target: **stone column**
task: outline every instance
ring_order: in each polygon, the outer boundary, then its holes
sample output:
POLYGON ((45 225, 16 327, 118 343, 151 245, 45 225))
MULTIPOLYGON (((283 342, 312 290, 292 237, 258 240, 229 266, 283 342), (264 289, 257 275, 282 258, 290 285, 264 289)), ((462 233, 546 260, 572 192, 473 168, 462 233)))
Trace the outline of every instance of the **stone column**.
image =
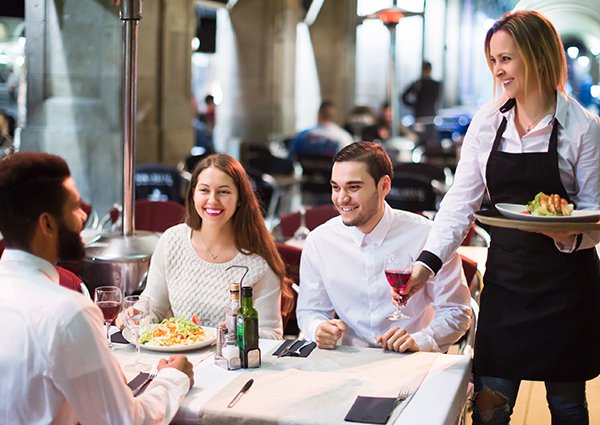
MULTIPOLYGON (((118 10, 111 0, 27 0, 26 5, 27 42, 26 47, 27 87, 27 116, 21 139, 21 150, 51 152, 63 156, 69 164, 83 199, 91 203, 100 216, 106 213, 114 202, 121 202, 121 117, 120 89, 122 47, 122 33, 118 10)), ((173 165, 188 154, 193 141, 191 98, 191 44, 195 23, 193 0, 143 0, 143 18, 139 23, 137 133, 136 162, 164 162, 173 165)))
POLYGON ((118 17, 118 10, 111 0, 27 0, 26 5, 26 24, 27 32, 26 55, 27 79, 27 108, 26 123, 21 134, 21 150, 50 152, 63 156, 69 164, 83 199, 92 203, 96 211, 105 212, 120 196, 120 147, 119 69, 121 45, 120 21, 118 17))
POLYGON ((310 30, 318 73, 322 98, 332 100, 337 105, 339 113, 338 122, 342 124, 348 112, 354 107, 355 89, 356 28, 358 24, 356 12, 357 8, 356 0, 346 0, 342 1, 325 1, 314 24, 310 28, 310 30))
POLYGON ((300 2, 293 0, 244 0, 238 2, 232 9, 230 15, 231 23, 235 36, 237 63, 238 92, 229 98, 235 106, 230 122, 232 127, 232 136, 241 138, 241 141, 256 144, 266 144, 269 133, 289 134, 294 132, 295 117, 294 109, 295 58, 296 26, 300 18, 300 2))

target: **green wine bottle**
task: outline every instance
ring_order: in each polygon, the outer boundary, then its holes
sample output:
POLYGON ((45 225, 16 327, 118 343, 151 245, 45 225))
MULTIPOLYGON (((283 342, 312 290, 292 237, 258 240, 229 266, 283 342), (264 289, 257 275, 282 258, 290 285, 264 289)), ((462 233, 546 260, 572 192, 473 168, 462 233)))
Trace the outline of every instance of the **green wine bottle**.
POLYGON ((237 340, 240 351, 241 366, 244 368, 258 368, 261 364, 261 358, 259 346, 258 327, 258 312, 253 306, 253 302, 252 297, 253 291, 252 287, 245 286, 241 288, 241 294, 242 296, 241 305, 237 313, 237 340))

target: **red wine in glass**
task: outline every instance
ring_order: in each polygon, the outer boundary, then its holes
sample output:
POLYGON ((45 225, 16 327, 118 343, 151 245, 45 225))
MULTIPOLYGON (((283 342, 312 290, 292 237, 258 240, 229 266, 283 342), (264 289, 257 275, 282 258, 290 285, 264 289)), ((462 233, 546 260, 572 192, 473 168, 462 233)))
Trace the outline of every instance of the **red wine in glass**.
POLYGON ((393 289, 398 293, 404 289, 404 287, 410 278, 413 270, 386 270, 385 273, 388 282, 393 289))
POLYGON ((119 287, 111 286, 100 286, 95 289, 94 299, 96 304, 102 311, 106 328, 107 347, 112 348, 113 346, 110 340, 110 326, 117 316, 119 312, 122 300, 122 294, 119 287))
POLYGON ((101 310, 103 314, 105 322, 112 323, 118 315, 120 308, 120 302, 114 301, 99 301, 96 303, 101 310))
POLYGON ((401 295, 404 305, 400 307, 396 306, 395 312, 388 317, 389 320, 395 321, 409 318, 409 316, 402 312, 402 309, 408 300, 399 293, 404 289, 411 276, 412 272, 413 260, 409 254, 402 252, 394 252, 392 253, 387 253, 384 262, 384 270, 387 281, 396 293, 401 295))

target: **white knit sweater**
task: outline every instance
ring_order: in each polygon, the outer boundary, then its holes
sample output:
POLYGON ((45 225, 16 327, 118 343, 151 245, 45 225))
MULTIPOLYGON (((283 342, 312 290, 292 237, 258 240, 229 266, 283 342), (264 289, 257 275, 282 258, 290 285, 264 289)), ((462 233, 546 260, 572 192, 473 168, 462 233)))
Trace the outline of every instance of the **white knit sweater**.
POLYGON ((257 255, 246 255, 239 253, 232 260, 225 263, 211 263, 200 258, 193 248, 191 241, 192 229, 185 224, 179 224, 166 230, 160 238, 151 259, 147 283, 142 295, 151 299, 153 321, 159 321, 172 315, 190 319, 196 313, 205 325, 214 326, 225 320, 225 311, 229 298, 229 284, 238 281, 244 273, 244 269, 233 269, 226 271, 229 266, 236 265, 248 266, 249 270, 243 282, 243 286, 253 286, 253 302, 259 316, 259 334, 260 338, 281 339, 283 334, 280 306, 281 287, 279 279, 269 266, 265 259, 257 255))

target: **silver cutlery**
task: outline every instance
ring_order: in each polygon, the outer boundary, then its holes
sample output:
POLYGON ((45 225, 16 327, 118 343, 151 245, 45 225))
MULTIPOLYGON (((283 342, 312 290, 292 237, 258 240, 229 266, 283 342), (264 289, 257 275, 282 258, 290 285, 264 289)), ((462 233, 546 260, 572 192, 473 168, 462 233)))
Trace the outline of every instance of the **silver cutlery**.
POLYGON ((242 388, 231 401, 228 405, 227 408, 232 408, 239 400, 250 388, 255 380, 251 379, 250 380, 246 382, 244 386, 242 388))
POLYGON ((291 355, 300 356, 301 354, 301 350, 312 343, 312 341, 308 340, 303 341, 303 343, 297 348, 292 350, 291 347, 293 347, 300 340, 298 340, 290 344, 289 344, 289 345, 279 353, 277 357, 281 357, 287 355, 291 355))
POLYGON ((151 370, 146 378, 134 389, 132 391, 133 396, 136 396, 145 386, 148 383, 155 378, 158 372, 158 370, 156 366, 154 366, 151 370))

